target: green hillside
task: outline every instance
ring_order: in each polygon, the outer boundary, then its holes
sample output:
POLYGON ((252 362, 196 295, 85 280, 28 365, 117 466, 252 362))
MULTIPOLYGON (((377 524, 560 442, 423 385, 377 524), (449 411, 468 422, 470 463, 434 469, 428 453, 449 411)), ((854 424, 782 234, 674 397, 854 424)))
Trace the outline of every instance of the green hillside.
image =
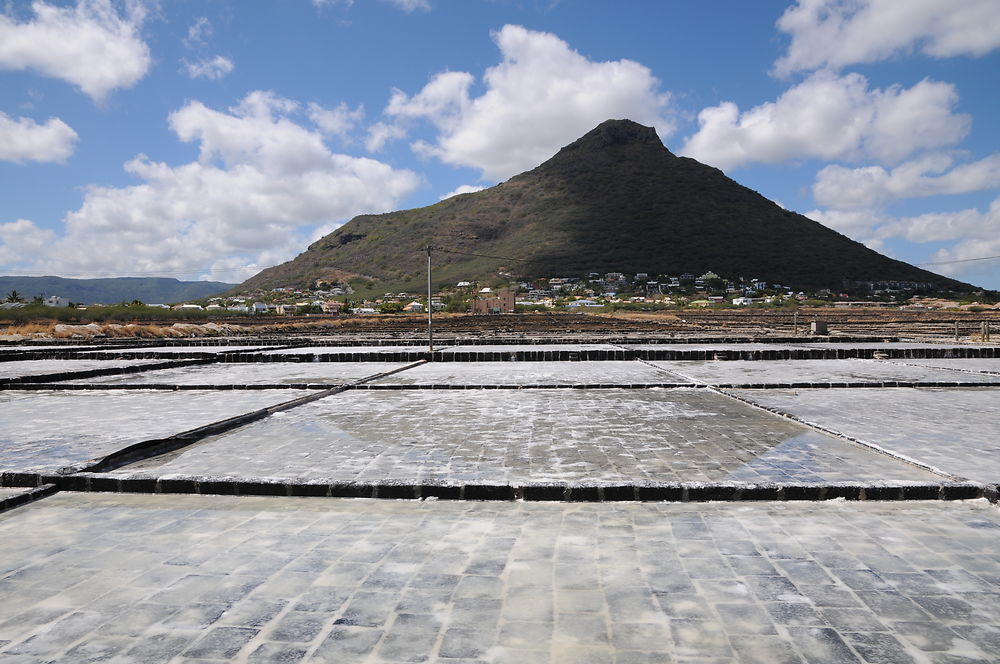
POLYGON ((364 278, 375 281, 373 289, 419 291, 425 282, 426 244, 440 248, 435 257, 435 284, 492 279, 505 272, 523 278, 546 276, 574 276, 590 272, 702 273, 711 270, 728 277, 758 278, 803 288, 840 288, 844 280, 898 280, 931 282, 943 288, 970 290, 970 286, 884 256, 801 215, 786 210, 725 176, 721 171, 667 151, 654 130, 627 120, 608 120, 565 148, 540 166, 487 190, 453 197, 428 207, 356 218, 315 243, 294 260, 259 273, 236 290, 309 284, 318 279, 364 278), (476 257, 472 253, 518 260, 476 257))

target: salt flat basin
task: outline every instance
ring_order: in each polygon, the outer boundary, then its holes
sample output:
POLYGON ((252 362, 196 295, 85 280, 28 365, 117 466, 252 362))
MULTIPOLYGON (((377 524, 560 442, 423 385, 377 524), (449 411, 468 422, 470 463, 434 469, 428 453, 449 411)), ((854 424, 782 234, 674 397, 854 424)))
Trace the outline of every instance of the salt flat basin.
POLYGON ((132 359, 106 360, 88 359, 70 360, 49 359, 45 360, 16 360, 4 362, 0 362, 0 379, 8 379, 29 376, 108 369, 113 369, 144 366, 155 364, 156 361, 132 359))
POLYGON ((375 381, 374 385, 554 385, 609 384, 621 385, 687 382, 676 376, 639 361, 601 361, 555 362, 520 361, 516 362, 432 362, 423 364, 375 381))
POLYGON ((128 384, 204 385, 260 385, 283 384, 343 384, 403 367, 402 363, 363 362, 309 363, 295 362, 268 362, 264 363, 225 363, 149 371, 135 374, 70 381, 75 384, 113 385, 128 384))
MULTIPOLYGON (((887 361, 856 359, 837 360, 730 361, 650 361, 652 365, 699 382, 711 384, 758 384, 825 383, 940 382, 975 383, 1000 382, 1000 377, 911 364, 911 360, 899 361, 887 361)), ((962 363, 969 360, 954 360, 962 363)))
POLYGON ((577 482, 612 484, 645 482, 722 481, 792 482, 905 480, 937 482, 942 478, 707 390, 653 388, 632 390, 368 390, 343 392, 208 439, 167 458, 152 459, 114 472, 118 475, 186 475, 241 478, 324 479, 343 481, 437 481, 470 483, 577 482))
POLYGON ((60 391, 0 392, 0 469, 7 471, 50 471, 106 456, 120 449, 144 440, 165 437, 289 400, 295 396, 287 390, 223 391, 216 392, 129 390, 108 392, 60 391))
POLYGON ((1000 477, 1000 388, 992 387, 963 388, 878 388, 827 390, 733 390, 733 393, 754 403, 781 411, 851 437, 874 443, 886 449, 956 475, 979 482, 996 483, 1000 477))

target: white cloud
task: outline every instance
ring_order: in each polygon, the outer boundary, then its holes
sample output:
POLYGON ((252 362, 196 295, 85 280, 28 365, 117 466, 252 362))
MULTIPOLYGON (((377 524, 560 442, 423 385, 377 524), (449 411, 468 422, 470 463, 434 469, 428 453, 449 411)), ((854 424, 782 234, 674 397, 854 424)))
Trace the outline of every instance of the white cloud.
POLYGON ((593 62, 574 50, 554 34, 528 30, 520 26, 508 25, 492 35, 502 54, 502 61, 485 72, 482 81, 486 90, 477 97, 471 92, 476 79, 466 72, 445 72, 437 75, 419 92, 412 97, 396 89, 384 113, 395 121, 373 128, 368 144, 376 149, 415 120, 425 119, 433 123, 438 132, 435 143, 417 142, 413 147, 419 152, 452 164, 481 169, 485 178, 502 179, 533 167, 553 155, 557 150, 609 118, 628 118, 657 128, 663 138, 674 128, 668 116, 669 95, 659 92, 660 83, 648 68, 634 61, 593 62))
POLYGON ((38 124, 32 119, 23 117, 15 119, 0 111, 0 161, 22 162, 27 161, 50 162, 65 162, 73 153, 78 136, 74 130, 58 118, 51 118, 43 124, 38 124))
POLYGON ((887 217, 882 212, 872 209, 856 209, 852 210, 836 209, 816 209, 804 213, 805 216, 856 240, 872 246, 871 242, 875 237, 875 228, 887 221, 887 217))
POLYGON ((315 225, 331 226, 359 213, 389 211, 420 184, 419 178, 411 171, 400 171, 376 160, 331 153, 318 134, 294 122, 291 116, 301 111, 296 102, 257 90, 227 112, 217 111, 193 100, 169 116, 169 125, 181 141, 200 144, 200 160, 175 167, 140 155, 124 166, 139 182, 127 187, 88 186, 82 206, 64 217, 64 234, 33 262, 37 269, 95 274, 111 272, 143 274, 168 272, 193 274, 207 268, 230 269, 236 264, 268 265, 288 259, 304 249, 315 225))
MULTIPOLYGON (((28 257, 40 255, 54 237, 54 233, 50 230, 39 228, 34 222, 24 219, 19 219, 13 222, 0 223, 0 264, 20 264, 28 257)), ((17 272, 16 268, 6 270, 7 273, 17 272)))
POLYGON ((204 45, 210 39, 214 32, 214 27, 207 17, 200 17, 189 27, 187 36, 184 41, 185 45, 189 48, 193 48, 197 46, 204 45))
POLYGON ((383 0, 407 12, 412 12, 418 9, 429 11, 431 6, 428 0, 383 0))
POLYGON ((120 15, 109 0, 78 0, 76 7, 58 7, 39 1, 32 4, 34 19, 21 23, 8 15, 0 14, 0 68, 15 70, 32 70, 67 82, 78 87, 99 104, 111 90, 131 87, 145 75, 151 63, 150 51, 138 32, 146 14, 141 3, 129 3, 124 14, 120 15))
POLYGON ((1000 4, 995 0, 799 0, 797 4, 787 9, 777 23, 778 28, 792 36, 788 52, 775 63, 775 74, 784 75, 797 71, 830 68, 838 69, 853 64, 881 61, 896 55, 918 51, 933 57, 980 56, 1000 47, 1000 4))
MULTIPOLYGON (((418 9, 426 11, 430 11, 431 7, 429 0, 381 0, 409 13, 418 9)), ((312 0, 312 4, 317 8, 321 8, 325 6, 340 5, 350 8, 354 6, 354 0, 312 0)))
MULTIPOLYGON (((960 244, 966 246, 985 241, 1000 249, 1000 198, 996 198, 985 213, 973 208, 953 212, 929 213, 913 217, 906 217, 889 220, 876 232, 879 237, 900 237, 913 242, 938 242, 960 240, 960 244)), ((976 257, 967 253, 960 258, 976 257)))
POLYGON ((332 109, 325 108, 311 101, 308 106, 308 115, 311 121, 327 135, 335 135, 346 138, 349 133, 364 117, 364 109, 361 104, 352 110, 344 101, 332 109))
POLYGON ((954 145, 967 135, 970 124, 969 116, 952 113, 959 96, 952 84, 923 80, 907 90, 896 85, 885 89, 869 89, 867 78, 855 73, 839 76, 826 72, 819 72, 785 92, 774 102, 768 102, 741 113, 735 104, 728 102, 702 110, 699 114, 699 131, 687 139, 681 153, 724 169, 752 162, 776 163, 803 158, 854 161, 867 158, 886 163, 896 163, 918 150, 954 145))
POLYGON ((477 192, 486 188, 484 186, 472 185, 461 185, 455 189, 441 196, 438 200, 444 200, 457 195, 477 192))
POLYGON ((220 55, 210 58, 204 58, 195 62, 191 62, 186 60, 182 60, 186 74, 192 79, 201 78, 206 78, 212 80, 219 80, 233 71, 234 66, 233 62, 229 59, 220 55))
MULTIPOLYGON (((806 216, 862 242, 871 248, 884 253, 888 240, 901 239, 913 243, 949 243, 946 247, 937 250, 926 262, 964 261, 1000 255, 1000 198, 996 198, 985 212, 974 208, 945 212, 934 212, 911 217, 900 217, 889 215, 877 208, 815 210, 805 213, 806 216)), ((982 278, 995 278, 996 261, 972 261, 942 265, 926 265, 927 269, 945 275, 973 280, 976 275, 982 278)))
POLYGON ((928 262, 963 261, 967 262, 928 266, 932 270, 946 275, 971 279, 978 274, 982 277, 989 276, 987 271, 993 271, 995 277, 996 261, 969 260, 1000 255, 1000 197, 993 200, 986 212, 973 208, 953 212, 924 214, 914 217, 893 220, 877 230, 882 238, 901 237, 912 242, 954 242, 950 246, 937 250, 928 262))
POLYGON ((366 149, 370 152, 377 152, 381 150, 387 142, 405 137, 407 133, 405 129, 398 125, 378 122, 368 128, 368 136, 365 142, 366 149))
POLYGON ((851 169, 836 165, 827 166, 818 173, 813 188, 813 196, 819 204, 837 208, 855 208, 870 207, 898 199, 946 194, 958 194, 1000 188, 1000 154, 995 154, 974 162, 956 165, 950 155, 934 153, 905 163, 891 170, 878 166, 873 166, 851 169))

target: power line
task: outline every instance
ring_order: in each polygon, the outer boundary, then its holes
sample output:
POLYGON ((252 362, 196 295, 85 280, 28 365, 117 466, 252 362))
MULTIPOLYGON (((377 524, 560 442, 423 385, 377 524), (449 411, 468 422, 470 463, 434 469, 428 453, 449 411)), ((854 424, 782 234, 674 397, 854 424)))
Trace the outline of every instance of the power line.
POLYGON ((918 266, 943 265, 979 261, 1000 259, 1000 255, 996 255, 994 256, 980 257, 976 258, 945 261, 921 263, 917 264, 918 266))

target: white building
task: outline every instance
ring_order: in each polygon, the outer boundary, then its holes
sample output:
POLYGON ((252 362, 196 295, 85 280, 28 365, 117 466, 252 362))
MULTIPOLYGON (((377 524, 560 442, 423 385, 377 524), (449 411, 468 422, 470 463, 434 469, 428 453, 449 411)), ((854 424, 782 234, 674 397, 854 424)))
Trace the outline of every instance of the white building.
POLYGON ((64 297, 58 296, 50 296, 44 299, 43 305, 50 307, 69 307, 69 299, 64 297))

